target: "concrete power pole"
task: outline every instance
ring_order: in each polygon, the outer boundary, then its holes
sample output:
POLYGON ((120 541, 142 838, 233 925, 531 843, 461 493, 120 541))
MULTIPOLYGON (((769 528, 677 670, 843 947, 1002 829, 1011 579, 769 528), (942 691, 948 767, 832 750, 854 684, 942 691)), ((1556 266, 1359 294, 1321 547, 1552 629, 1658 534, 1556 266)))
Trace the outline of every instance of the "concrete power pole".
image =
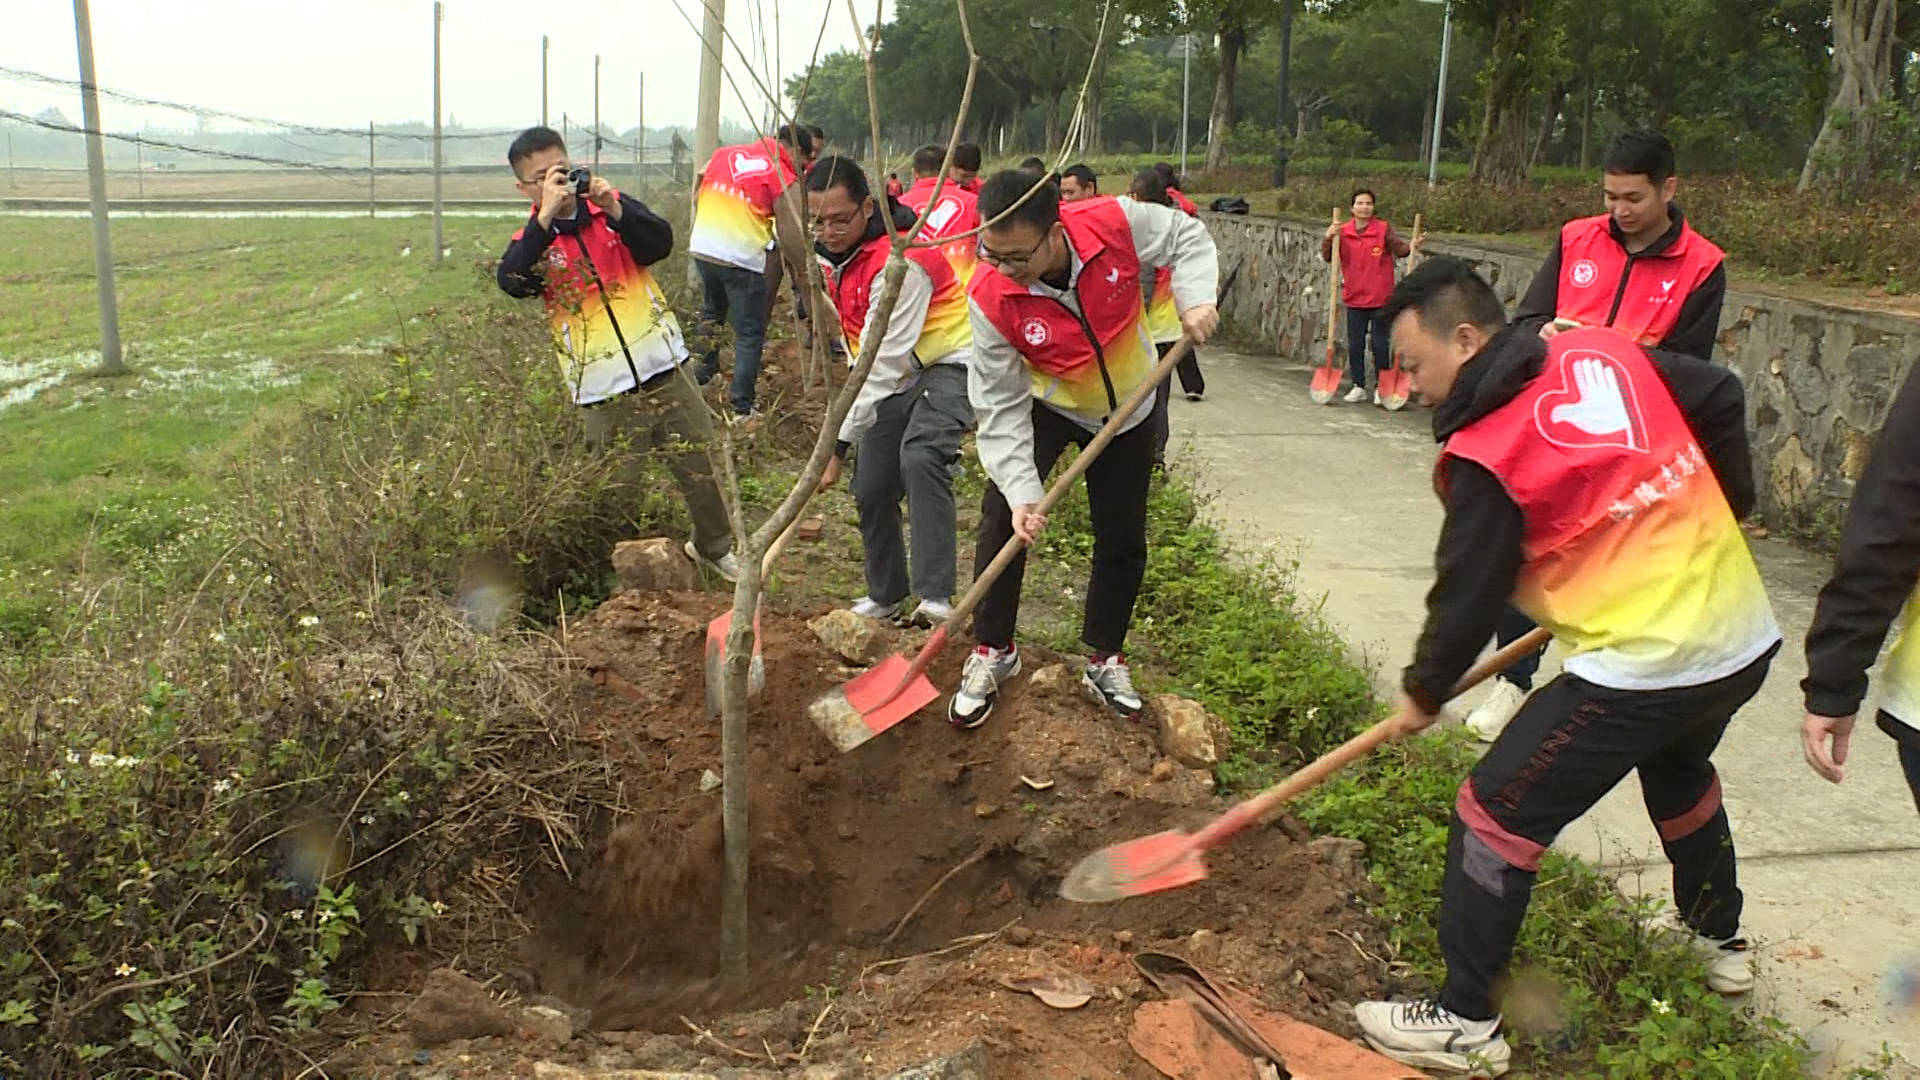
POLYGON ((702 31, 703 48, 698 83, 698 112, 695 133, 694 158, 696 171, 703 169, 719 145, 719 138, 724 36, 725 0, 703 0, 705 10, 702 31))
POLYGON ((548 35, 542 35, 541 76, 541 126, 548 126, 548 63, 550 40, 548 35))
POLYGON ((82 96, 83 121, 89 176, 90 202, 101 332, 102 374, 117 375, 126 373, 118 322, 113 259, 111 249, 102 131, 98 97, 98 83, 94 65, 88 0, 73 0, 82 96))
POLYGON ((644 161, 644 147, 646 135, 644 117, 645 86, 644 79, 644 71, 639 76, 639 89, 637 127, 634 147, 635 189, 638 196, 644 199, 646 191, 643 171, 644 161))
POLYGON ((442 176, 443 158, 442 133, 441 44, 442 2, 436 0, 434 7, 433 51, 433 261, 437 264, 443 260, 444 242, 442 211, 442 176))
POLYGON ((592 169, 595 174, 599 174, 601 170, 600 154, 602 139, 601 134, 600 87, 601 56, 595 53, 594 62, 594 104, 592 169))
POLYGON ((377 205, 375 161, 375 129, 374 122, 370 120, 368 128, 369 208, 369 218, 375 217, 377 205))

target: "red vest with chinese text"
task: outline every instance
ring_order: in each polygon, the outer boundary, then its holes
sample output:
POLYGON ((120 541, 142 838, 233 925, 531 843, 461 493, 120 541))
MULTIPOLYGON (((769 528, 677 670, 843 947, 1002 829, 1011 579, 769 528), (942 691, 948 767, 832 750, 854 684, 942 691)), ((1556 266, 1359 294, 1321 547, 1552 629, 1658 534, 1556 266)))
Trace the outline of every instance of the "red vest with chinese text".
POLYGON ((1655 346, 1673 330, 1685 301, 1723 261, 1723 251, 1684 223, 1674 245, 1657 254, 1630 255, 1613 235, 1607 214, 1568 222, 1561 231, 1561 264, 1555 315, 1588 326, 1608 326, 1646 346, 1655 346))

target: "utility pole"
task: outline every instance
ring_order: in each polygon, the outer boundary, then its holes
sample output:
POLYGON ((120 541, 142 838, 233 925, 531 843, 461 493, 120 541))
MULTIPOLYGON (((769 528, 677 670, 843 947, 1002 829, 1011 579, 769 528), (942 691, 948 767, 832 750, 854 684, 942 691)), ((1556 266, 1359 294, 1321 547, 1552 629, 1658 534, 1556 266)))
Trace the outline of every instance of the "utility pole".
POLYGON ((82 97, 83 123, 89 175, 90 204, 101 331, 102 375, 120 375, 126 373, 118 322, 113 259, 111 249, 102 130, 98 96, 98 84, 94 63, 88 0, 73 0, 82 97))
POLYGON ((7 155, 8 165, 7 163, 8 186, 11 191, 16 187, 14 168, 14 155, 12 135, 10 130, 6 135, 7 155))
POLYGON ((369 200, 369 218, 375 217, 377 205, 375 159, 375 129, 374 122, 370 121, 368 127, 368 178, 369 200))
POLYGON ((704 10, 702 33, 703 48, 698 83, 698 109, 694 145, 695 170, 702 169, 719 146, 719 124, 723 59, 725 0, 703 0, 704 10))
POLYGON ((602 140, 601 135, 600 86, 601 56, 595 53, 594 62, 594 93, 592 170, 597 174, 601 171, 600 153, 602 140))
POLYGON ((639 81, 638 116, 634 148, 635 182, 635 189, 638 196, 644 199, 646 192, 644 176, 644 146, 646 136, 644 114, 645 91, 644 72, 640 72, 639 81))
POLYGON ((541 53, 541 126, 548 126, 548 63, 550 44, 550 39, 548 35, 543 35, 541 53))
POLYGON ((1189 26, 1189 32, 1183 34, 1181 44, 1183 56, 1182 92, 1181 107, 1181 127, 1179 141, 1179 154, 1181 161, 1180 172, 1183 178, 1187 172, 1188 158, 1189 105, 1192 43, 1192 37, 1189 26))
POLYGON ((433 261, 437 264, 443 260, 444 244, 442 213, 442 176, 443 158, 442 133, 441 40, 442 2, 436 0, 434 7, 433 51, 433 261))
POLYGON ((144 174, 143 149, 140 137, 136 134, 133 140, 136 152, 136 168, 137 198, 144 200, 144 174))
POLYGON ((1439 158, 1442 134, 1444 130, 1445 101, 1451 38, 1451 0, 1444 0, 1443 29, 1435 107, 1435 116, 1430 155, 1428 182, 1430 189, 1437 187, 1439 158))

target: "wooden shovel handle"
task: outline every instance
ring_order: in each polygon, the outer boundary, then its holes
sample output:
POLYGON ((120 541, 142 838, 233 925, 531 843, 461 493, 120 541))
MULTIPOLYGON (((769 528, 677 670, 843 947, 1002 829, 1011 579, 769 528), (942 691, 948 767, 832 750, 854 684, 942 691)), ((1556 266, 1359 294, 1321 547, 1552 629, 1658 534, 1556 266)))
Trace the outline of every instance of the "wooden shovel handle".
MULTIPOLYGON (((1331 244, 1328 279, 1328 345, 1329 355, 1333 354, 1339 307, 1339 291, 1341 271, 1341 259, 1340 238, 1337 233, 1331 244)), ((1337 208, 1332 214, 1332 224, 1338 227, 1341 223, 1341 214, 1337 208)))
MULTIPOLYGON (((1196 849, 1211 848, 1264 817, 1281 804, 1316 786, 1332 774, 1390 740, 1394 734, 1392 719, 1388 717, 1310 763, 1260 794, 1239 804, 1194 836, 1193 845, 1196 849)), ((1451 690, 1449 700, 1462 694, 1546 644, 1552 637, 1546 628, 1537 628, 1470 669, 1451 690)))
MULTIPOLYGON (((1424 238, 1423 221, 1423 214, 1416 213, 1413 232, 1413 242, 1417 244, 1424 238)), ((1420 252, 1416 250, 1410 253, 1408 267, 1410 272, 1422 257, 1420 252)))
MULTIPOLYGON (((1055 481, 1036 506, 1036 512, 1044 514, 1053 508, 1119 433, 1122 426, 1192 347, 1191 339, 1183 335, 1150 372, 1148 376, 1110 416, 1090 443, 1055 481)), ((933 657, 959 627, 993 584, 1025 547, 1025 541, 1016 533, 1008 539, 990 564, 977 575, 972 585, 955 606, 952 614, 930 638, 901 680, 901 688, 924 672, 933 657)))

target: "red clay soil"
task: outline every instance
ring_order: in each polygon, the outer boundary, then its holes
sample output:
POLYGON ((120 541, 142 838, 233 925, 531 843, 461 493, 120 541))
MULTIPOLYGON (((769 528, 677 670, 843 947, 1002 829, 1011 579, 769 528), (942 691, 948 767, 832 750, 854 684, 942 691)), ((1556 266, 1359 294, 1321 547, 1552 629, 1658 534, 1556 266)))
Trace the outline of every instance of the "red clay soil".
MULTIPOLYGON (((1350 1002, 1388 990, 1382 938, 1363 913, 1358 866, 1268 828, 1209 856, 1212 878, 1181 890, 1100 907, 1067 903, 1054 894, 1062 875, 1083 855, 1115 841, 1203 821, 1224 807, 1207 773, 1162 764, 1150 720, 1122 721, 1072 692, 1013 683, 987 726, 971 733, 950 728, 939 702, 853 753, 838 754, 805 718, 808 704, 856 672, 826 651, 798 617, 769 613, 763 621, 767 684, 751 713, 754 980, 748 993, 722 993, 716 978, 721 856, 720 793, 700 791, 702 773, 721 769, 718 725, 704 717, 703 628, 728 600, 719 594, 624 593, 569 630, 568 641, 604 701, 597 738, 627 776, 622 819, 597 864, 574 885, 553 888, 531 916, 539 933, 527 942, 528 992, 554 996, 590 1012, 594 1035, 572 1045, 626 1046, 625 1062, 686 1068, 700 1055, 739 1068, 764 1042, 776 1061, 804 1046, 881 1070, 985 1040, 999 1076, 1156 1076, 1125 1043, 1134 1006, 1155 996, 1134 973, 1128 953, 1146 947, 1181 953, 1301 1019, 1350 1035, 1350 1002), (1076 971, 1096 984, 1095 1000, 1077 1011, 1058 1011, 1000 985, 1005 978, 1052 971, 1076 971), (995 931, 933 958, 884 964, 995 931), (734 1049, 689 1035, 689 1018, 734 1049), (838 1007, 820 1021, 828 985, 838 1007), (983 852, 933 892, 936 881, 983 852)), ((965 650, 956 644, 932 668, 936 686, 953 686, 965 650)), ((1029 648, 1029 675, 1057 659, 1029 648)), ((897 647, 912 650, 925 634, 903 635, 897 647)))

